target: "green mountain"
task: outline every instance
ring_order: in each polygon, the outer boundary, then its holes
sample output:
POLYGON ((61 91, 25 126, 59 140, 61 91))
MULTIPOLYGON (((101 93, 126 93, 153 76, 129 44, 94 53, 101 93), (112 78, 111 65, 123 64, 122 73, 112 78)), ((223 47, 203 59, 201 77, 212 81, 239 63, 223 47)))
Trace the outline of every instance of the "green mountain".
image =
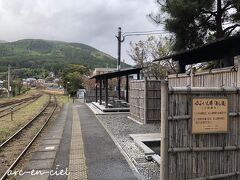
POLYGON ((4 40, 0 40, 0 43, 6 43, 8 42, 4 40))
POLYGON ((21 70, 30 70, 42 69, 55 72, 56 74, 64 68, 68 64, 79 64, 84 65, 91 69, 98 67, 108 67, 112 68, 116 67, 116 59, 107 54, 87 45, 79 43, 69 43, 65 42, 44 40, 36 39, 26 39, 13 42, 0 43, 0 72, 7 72, 7 66, 10 64, 13 69, 21 70))

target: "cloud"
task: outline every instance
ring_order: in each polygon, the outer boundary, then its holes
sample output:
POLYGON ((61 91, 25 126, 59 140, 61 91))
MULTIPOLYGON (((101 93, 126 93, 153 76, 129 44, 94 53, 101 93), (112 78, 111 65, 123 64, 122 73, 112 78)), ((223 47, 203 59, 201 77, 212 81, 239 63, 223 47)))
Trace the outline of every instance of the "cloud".
MULTIPOLYGON (((0 39, 12 41, 29 38, 40 38, 84 43, 95 47, 115 57, 117 54, 117 42, 115 36, 117 32, 118 25, 122 27, 124 31, 142 31, 162 28, 155 25, 148 20, 147 14, 156 9, 156 5, 154 4, 154 0, 149 1, 143 0, 79 0, 14 0, 8 1, 4 0, 0 0, 0 22, 1 26, 0 33, 0 39)), ((133 37, 128 39, 123 44, 122 56, 127 62, 131 63, 126 52, 129 47, 129 40, 138 40, 140 37, 133 37)))

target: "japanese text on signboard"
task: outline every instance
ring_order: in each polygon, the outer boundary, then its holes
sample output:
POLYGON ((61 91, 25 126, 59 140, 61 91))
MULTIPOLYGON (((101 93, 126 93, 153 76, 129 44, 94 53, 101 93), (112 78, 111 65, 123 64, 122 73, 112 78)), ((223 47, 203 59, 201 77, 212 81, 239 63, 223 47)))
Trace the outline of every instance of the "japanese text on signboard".
POLYGON ((192 133, 220 133, 227 132, 228 130, 228 99, 224 98, 193 98, 192 105, 192 133))

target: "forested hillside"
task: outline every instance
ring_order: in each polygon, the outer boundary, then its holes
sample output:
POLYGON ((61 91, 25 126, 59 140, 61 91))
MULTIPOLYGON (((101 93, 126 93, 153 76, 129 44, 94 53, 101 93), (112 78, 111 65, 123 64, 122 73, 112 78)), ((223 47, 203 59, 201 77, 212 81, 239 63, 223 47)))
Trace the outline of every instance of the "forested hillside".
POLYGON ((85 66, 90 69, 93 69, 97 67, 116 67, 116 59, 94 48, 84 44, 78 43, 71 43, 56 41, 29 39, 25 40, 21 40, 14 42, 0 43, 0 72, 3 76, 7 70, 8 65, 10 64, 12 68, 18 76, 24 77, 28 76, 44 74, 47 71, 51 71, 55 73, 55 74, 59 74, 62 70, 67 64, 80 64, 85 66))

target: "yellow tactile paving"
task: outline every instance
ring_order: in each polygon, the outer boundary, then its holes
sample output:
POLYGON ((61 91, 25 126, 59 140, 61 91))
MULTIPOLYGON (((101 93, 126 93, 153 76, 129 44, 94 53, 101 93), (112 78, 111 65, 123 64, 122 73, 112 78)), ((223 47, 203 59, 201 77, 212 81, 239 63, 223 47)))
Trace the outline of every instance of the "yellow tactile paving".
POLYGON ((80 180, 85 179, 83 180, 87 179, 87 174, 85 170, 83 171, 81 171, 71 172, 69 176, 68 175, 68 179, 75 180, 80 180), (82 179, 79 179, 80 178, 82 179))
POLYGON ((87 180, 87 170, 86 161, 84 153, 83 139, 82 138, 81 127, 79 118, 76 107, 73 107, 73 116, 72 131, 71 146, 69 160, 69 169, 70 175, 68 176, 68 180, 87 180))

